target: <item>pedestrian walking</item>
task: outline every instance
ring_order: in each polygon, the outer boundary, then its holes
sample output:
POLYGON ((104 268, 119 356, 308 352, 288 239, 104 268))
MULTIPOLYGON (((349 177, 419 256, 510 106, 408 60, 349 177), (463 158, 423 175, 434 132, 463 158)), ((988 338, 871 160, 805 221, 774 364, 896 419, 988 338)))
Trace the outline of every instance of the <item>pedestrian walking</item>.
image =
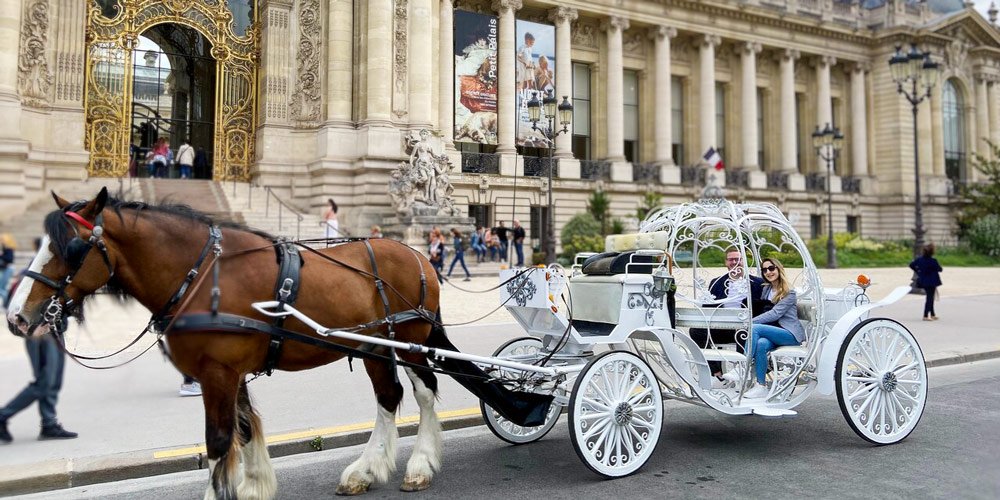
POLYGON ((942 285, 939 273, 944 271, 939 263, 933 256, 935 252, 935 247, 933 242, 924 246, 922 250, 922 255, 911 262, 909 266, 917 275, 917 286, 921 288, 925 291, 925 301, 923 315, 923 321, 932 321, 940 319, 935 315, 934 304, 938 287, 942 285))
POLYGON ((524 258, 523 245, 526 234, 524 229, 516 218, 513 222, 512 239, 514 248, 517 258, 516 267, 524 267, 524 258))
MULTIPOLYGON (((63 379, 65 360, 65 354, 58 342, 52 335, 47 333, 43 335, 25 338, 27 354, 32 368, 34 381, 30 383, 5 406, 0 409, 0 443, 6 444, 12 442, 13 438, 8 429, 8 420, 37 401, 41 418, 41 429, 38 440, 76 438, 79 434, 65 430, 56 418, 56 406, 63 379)), ((41 239, 35 239, 36 252, 40 246, 41 239)))
POLYGON ((16 241, 10 233, 4 233, 0 238, 0 304, 6 305, 8 297, 8 286, 14 273, 14 253, 16 249, 16 241))
POLYGON ((455 254, 449 268, 448 276, 449 280, 455 267, 456 263, 461 263, 462 268, 465 272, 466 276, 463 281, 470 281, 471 276, 464 260, 464 250, 461 232, 456 228, 451 228, 451 233, 453 237, 453 242, 455 250, 455 254))
POLYGON ((181 145, 178 149, 177 156, 177 160, 180 167, 180 179, 188 179, 192 178, 193 172, 193 167, 195 159, 195 149, 189 144, 187 140, 183 140, 181 145))
POLYGON ((434 228, 430 233, 429 238, 429 259, 436 273, 439 283, 443 284, 444 280, 443 273, 444 249, 443 238, 438 229, 434 228))

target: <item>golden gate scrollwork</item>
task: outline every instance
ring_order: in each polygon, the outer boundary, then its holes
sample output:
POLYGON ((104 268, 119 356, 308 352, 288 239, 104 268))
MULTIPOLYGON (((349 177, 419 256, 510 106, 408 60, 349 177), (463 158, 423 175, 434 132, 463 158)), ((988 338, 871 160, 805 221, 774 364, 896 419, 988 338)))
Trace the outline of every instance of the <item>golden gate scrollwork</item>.
POLYGON ((254 156, 254 141, 257 118, 257 62, 259 58, 259 24, 256 19, 243 35, 234 32, 233 16, 225 0, 118 0, 118 7, 113 18, 106 17, 109 9, 98 0, 89 0, 87 19, 87 47, 85 103, 86 125, 85 147, 90 151, 89 175, 107 177, 127 175, 131 132, 131 119, 133 52, 140 34, 158 24, 175 23, 192 28, 204 36, 212 45, 211 53, 216 62, 214 161, 213 175, 216 180, 249 180, 254 156))

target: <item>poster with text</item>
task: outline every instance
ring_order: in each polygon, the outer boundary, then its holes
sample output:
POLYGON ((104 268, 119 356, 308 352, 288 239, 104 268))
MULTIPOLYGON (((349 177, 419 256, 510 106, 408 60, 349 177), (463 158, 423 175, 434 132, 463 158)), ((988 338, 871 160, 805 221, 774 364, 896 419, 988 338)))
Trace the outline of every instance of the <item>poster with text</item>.
MULTIPOLYGON (((541 101, 549 93, 555 93, 555 26, 520 20, 516 21, 516 45, 515 66, 517 115, 517 145, 525 147, 550 148, 549 142, 541 131, 533 130, 528 111, 527 104, 534 95, 541 101)), ((548 126, 543 116, 538 125, 541 129, 548 126)))
POLYGON ((497 145, 497 93, 498 71, 497 55, 498 33, 498 17, 457 10, 454 17, 455 87, 455 141, 497 145))

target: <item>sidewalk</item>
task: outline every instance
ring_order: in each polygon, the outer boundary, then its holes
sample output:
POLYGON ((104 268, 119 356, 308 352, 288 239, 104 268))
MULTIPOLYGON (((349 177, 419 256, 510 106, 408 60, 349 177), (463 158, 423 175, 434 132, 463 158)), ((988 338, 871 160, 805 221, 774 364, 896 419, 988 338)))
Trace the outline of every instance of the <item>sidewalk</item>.
MULTIPOLYGON (((0 448, 0 493, 9 494, 203 468, 199 447, 204 440, 202 399, 177 397, 180 377, 155 349, 133 363, 113 370, 89 370, 69 362, 58 410, 65 427, 81 434, 77 440, 39 442, 37 410, 30 408, 9 422, 15 442, 0 448)), ((272 447, 272 456, 312 451, 316 445, 328 448, 365 441, 375 412, 375 400, 360 362, 353 373, 344 361, 298 374, 282 372, 252 382, 250 388, 272 447)), ((923 296, 909 296, 877 314, 901 321, 916 335, 930 366, 1000 356, 1000 268, 980 269, 946 269, 937 311, 942 319, 936 323, 920 321, 923 296)), ((149 313, 134 303, 121 305, 103 296, 88 305, 86 329, 74 325, 69 332, 71 350, 85 355, 112 352, 128 342, 145 324, 149 313)), ((487 355, 506 340, 524 334, 503 309, 470 326, 448 328, 449 336, 462 351, 487 355)), ((20 338, 0 333, 0 405, 27 383, 31 373, 20 338)), ((446 284, 442 299, 442 313, 445 323, 464 323, 487 313, 499 304, 497 291, 472 296, 446 284)), ((478 401, 451 379, 441 376, 441 399, 437 407, 449 428, 480 423, 478 401)), ((877 301, 894 287, 908 283, 910 272, 903 269, 866 269, 874 284, 868 293, 877 301)), ((404 433, 413 431, 418 408, 407 390, 400 412, 404 433)), ((855 279, 857 270, 821 271, 825 286, 834 287, 855 279)), ((470 282, 456 281, 457 285, 476 291, 496 285, 497 278, 477 277, 470 282)), ((135 350, 140 351, 153 340, 142 339, 135 350)))

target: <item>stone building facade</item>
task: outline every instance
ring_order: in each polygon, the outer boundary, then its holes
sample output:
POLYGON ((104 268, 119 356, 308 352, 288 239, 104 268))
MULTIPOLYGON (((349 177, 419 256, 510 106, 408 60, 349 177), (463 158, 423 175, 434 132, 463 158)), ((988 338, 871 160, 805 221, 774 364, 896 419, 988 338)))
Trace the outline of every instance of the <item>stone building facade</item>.
POLYGON ((708 147, 721 151, 727 169, 715 176, 730 198, 774 202, 788 214, 806 237, 825 228, 827 165, 815 155, 809 134, 828 122, 844 131, 846 144, 831 176, 834 228, 878 238, 906 237, 913 224, 914 176, 919 167, 929 239, 953 242, 955 185, 979 179, 970 162, 974 152, 989 156, 986 139, 1000 142, 1000 30, 969 5, 954 1, 723 0, 87 0, 0 0, 0 203, 1 217, 13 217, 52 187, 91 176, 125 176, 138 125, 132 92, 143 39, 153 40, 168 60, 173 80, 164 89, 174 107, 156 120, 186 119, 184 127, 162 129, 176 149, 180 134, 200 134, 216 180, 250 180, 277 190, 301 206, 316 211, 332 196, 342 208, 342 223, 359 231, 393 213, 387 189, 390 171, 406 158, 404 136, 425 128, 441 136, 456 169, 451 174, 456 206, 485 224, 520 218, 536 238, 547 209, 547 150, 517 146, 516 61, 518 20, 554 26, 555 95, 569 97, 576 107, 571 132, 556 138, 553 186, 556 230, 584 207, 595 188, 609 193, 615 216, 632 217, 644 193, 660 192, 665 203, 692 200, 701 194, 706 170, 701 159, 708 147), (455 12, 477 12, 497 19, 496 144, 456 141, 455 12), (942 64, 941 78, 920 108, 917 123, 919 166, 915 166, 913 127, 909 103, 898 94, 887 63, 897 46, 913 42, 942 64))

